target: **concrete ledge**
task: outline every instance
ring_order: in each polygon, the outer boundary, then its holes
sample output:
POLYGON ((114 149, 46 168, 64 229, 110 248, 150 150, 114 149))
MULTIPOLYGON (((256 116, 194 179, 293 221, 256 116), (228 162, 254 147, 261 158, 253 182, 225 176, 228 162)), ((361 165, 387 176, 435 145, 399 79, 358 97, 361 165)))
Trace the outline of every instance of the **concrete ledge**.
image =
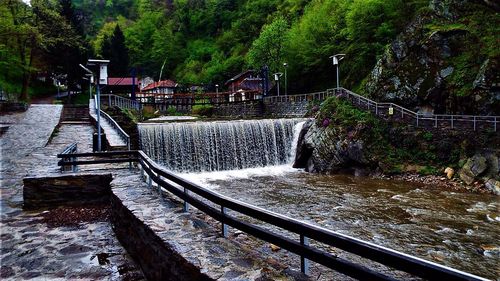
POLYGON ((260 253, 243 247, 235 241, 221 237, 218 232, 203 219, 203 214, 193 210, 188 213, 183 212, 180 204, 168 198, 160 199, 158 194, 147 188, 146 184, 142 182, 139 175, 116 177, 112 184, 112 221, 116 235, 122 244, 132 256, 140 265, 146 277, 150 280, 294 280, 282 266, 275 263, 271 263, 260 253))
POLYGON ((33 208, 52 207, 62 205, 76 205, 100 203, 104 203, 109 202, 109 197, 111 193, 110 184, 112 178, 112 174, 92 174, 78 175, 73 174, 72 175, 32 178, 27 178, 23 179, 24 185, 23 189, 24 207, 28 209, 33 208))

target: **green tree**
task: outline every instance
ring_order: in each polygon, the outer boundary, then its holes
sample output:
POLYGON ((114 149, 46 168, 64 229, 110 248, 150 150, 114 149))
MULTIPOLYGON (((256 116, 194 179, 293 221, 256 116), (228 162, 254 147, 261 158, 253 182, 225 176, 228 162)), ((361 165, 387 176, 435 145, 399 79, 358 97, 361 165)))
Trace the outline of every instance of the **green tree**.
POLYGON ((288 25, 285 19, 281 17, 279 17, 270 24, 264 26, 258 38, 253 43, 248 54, 248 61, 251 66, 256 67, 260 67, 267 64, 272 72, 279 70, 284 58, 284 46, 288 37, 288 25))
POLYGON ((125 38, 123 33, 121 30, 119 25, 116 25, 111 38, 106 36, 101 49, 101 53, 103 58, 110 60, 109 69, 109 75, 116 77, 123 77, 129 75, 129 59, 128 50, 125 44, 125 38))

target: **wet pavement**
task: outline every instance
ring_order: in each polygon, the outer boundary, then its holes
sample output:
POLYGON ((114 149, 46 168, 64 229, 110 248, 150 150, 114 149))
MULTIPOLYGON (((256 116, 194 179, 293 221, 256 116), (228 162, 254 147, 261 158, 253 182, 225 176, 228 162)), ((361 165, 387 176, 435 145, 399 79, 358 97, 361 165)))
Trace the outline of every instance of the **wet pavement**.
POLYGON ((0 272, 0 279, 5 280, 34 279, 71 280, 143 280, 143 275, 117 240, 106 215, 106 206, 92 206, 30 211, 22 210, 22 178, 60 174, 56 155, 72 142, 78 142, 78 152, 89 152, 91 148, 91 140, 93 129, 90 125, 63 125, 57 128, 62 109, 61 105, 33 105, 25 112, 0 116, 0 125, 9 129, 1 136, 1 162, 0 213, 1 217, 0 238, 1 242, 0 257, 2 265, 0 272))

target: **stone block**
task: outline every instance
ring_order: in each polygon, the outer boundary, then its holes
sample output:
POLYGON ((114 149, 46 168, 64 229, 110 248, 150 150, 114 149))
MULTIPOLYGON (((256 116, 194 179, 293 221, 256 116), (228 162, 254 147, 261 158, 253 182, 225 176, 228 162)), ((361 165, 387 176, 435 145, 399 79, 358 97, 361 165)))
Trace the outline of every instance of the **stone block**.
POLYGON ((109 202, 109 197, 111 193, 110 184, 112 178, 112 174, 97 174, 73 175, 68 175, 52 177, 26 178, 23 181, 24 185, 23 190, 24 208, 34 208, 53 207, 61 205, 76 205, 93 204, 109 202))

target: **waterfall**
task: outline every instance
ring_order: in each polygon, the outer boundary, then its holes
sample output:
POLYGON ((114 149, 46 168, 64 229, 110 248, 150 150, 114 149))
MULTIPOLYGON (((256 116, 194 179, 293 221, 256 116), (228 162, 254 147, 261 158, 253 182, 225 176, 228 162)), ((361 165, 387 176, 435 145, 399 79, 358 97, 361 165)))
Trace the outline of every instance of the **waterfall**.
POLYGON ((303 123, 303 119, 266 119, 260 120, 222 121, 210 122, 184 122, 157 124, 139 124, 139 130, 141 149, 158 163, 173 171, 180 172, 198 172, 232 170, 280 165, 290 163, 295 156, 297 138, 303 123))

